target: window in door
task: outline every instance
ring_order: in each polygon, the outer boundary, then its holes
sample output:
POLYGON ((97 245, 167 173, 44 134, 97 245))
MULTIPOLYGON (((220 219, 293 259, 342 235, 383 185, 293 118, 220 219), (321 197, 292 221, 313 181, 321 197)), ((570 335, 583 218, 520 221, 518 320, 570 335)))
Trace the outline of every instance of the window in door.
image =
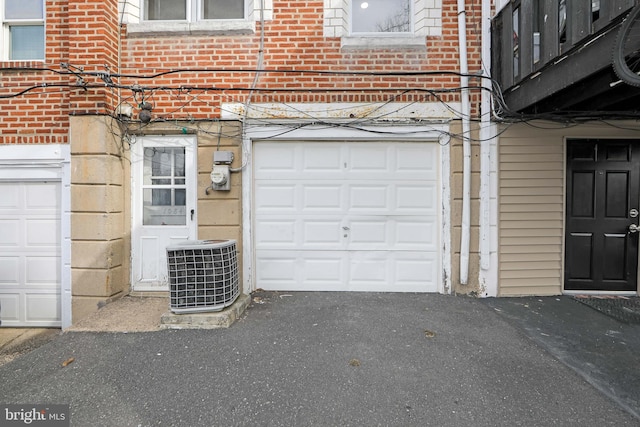
POLYGON ((148 147, 144 149, 143 178, 143 225, 186 225, 186 189, 185 166, 185 147, 148 147))

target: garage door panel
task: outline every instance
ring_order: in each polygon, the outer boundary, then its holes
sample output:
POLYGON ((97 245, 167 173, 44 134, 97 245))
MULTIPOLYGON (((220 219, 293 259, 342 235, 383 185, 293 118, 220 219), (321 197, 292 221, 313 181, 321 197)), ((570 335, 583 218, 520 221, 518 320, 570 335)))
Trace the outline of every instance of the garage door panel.
POLYGON ((19 246, 20 242, 20 236, 19 232, 20 228, 20 220, 0 220, 0 247, 15 247, 19 246))
POLYGON ((27 256, 25 259, 25 265, 26 269, 25 274, 25 286, 41 284, 53 286, 59 281, 60 271, 59 272, 60 266, 59 257, 55 256, 27 256))
POLYGON ((293 212, 297 210, 297 186, 289 181, 287 182, 271 182, 267 183, 261 182, 256 182, 256 208, 266 213, 270 211, 283 212, 284 210, 293 212))
POLYGON ((293 286, 299 283, 297 275, 298 270, 297 266, 299 262, 298 256, 295 252, 273 251, 266 252, 262 251, 256 251, 256 262, 257 280, 261 288, 268 290, 289 289, 293 286))
POLYGON ((319 143, 307 145, 303 150, 297 149, 301 154, 302 160, 301 164, 305 172, 326 174, 330 177, 334 177, 342 171, 343 167, 343 150, 340 145, 319 143))
POLYGON ((412 290, 425 292, 437 292, 438 289, 437 284, 433 278, 437 276, 438 261, 434 254, 415 253, 413 254, 404 254, 404 257, 396 260, 394 264, 395 280, 399 287, 408 291, 412 290))
POLYGON ((301 183, 302 189, 302 210, 306 213, 318 212, 327 213, 341 213, 344 209, 343 203, 344 199, 344 185, 340 184, 324 184, 320 185, 303 183, 301 183))
POLYGON ((437 275, 438 261, 435 255, 422 252, 380 253, 369 254, 357 252, 352 254, 351 263, 352 267, 348 290, 355 291, 380 291, 417 292, 437 292, 437 284, 434 279, 437 275), (395 289, 390 289, 388 284, 393 284, 395 289))
POLYGON ((377 290, 383 287, 388 287, 389 283, 388 271, 389 258, 390 254, 386 253, 358 251, 350 253, 350 270, 348 286, 348 290, 360 290, 364 289, 377 290))
POLYGON ((398 219, 395 223, 395 239, 394 246, 403 250, 411 250, 438 251, 439 230, 435 218, 425 218, 414 219, 406 218, 398 219))
POLYGON ((26 245, 30 247, 49 246, 57 248, 60 244, 60 239, 59 235, 60 223, 58 219, 34 219, 25 221, 26 233, 26 245))
POLYGON ((49 322, 53 324, 60 319, 60 298, 59 294, 40 294, 35 293, 26 295, 25 303, 26 321, 42 324, 49 322))
POLYGON ((410 178, 417 179, 438 180, 438 162, 439 160, 437 144, 426 144, 421 146, 418 144, 399 144, 396 150, 396 161, 394 169, 399 179, 410 178))
POLYGON ((297 221, 293 220, 275 220, 265 219, 256 224, 256 248, 282 248, 284 247, 295 248, 297 243, 296 238, 297 233, 296 232, 297 221))
POLYGON ((436 205, 437 195, 436 183, 424 183, 420 185, 412 184, 397 184, 395 190, 395 200, 396 214, 412 214, 416 212, 426 213, 430 215, 435 215, 437 207, 436 205))
POLYGON ((308 254, 302 260, 302 282, 305 289, 310 290, 336 290, 341 288, 346 266, 344 253, 322 253, 308 254))
POLYGON ((20 320, 20 293, 2 293, 0 296, 0 307, 1 305, 0 319, 2 322, 2 326, 15 326, 20 320))
POLYGON ((366 220, 364 219, 356 220, 351 219, 348 226, 349 229, 346 233, 348 237, 349 249, 358 250, 384 250, 389 248, 390 244, 390 233, 389 228, 393 225, 384 219, 372 219, 366 220))
POLYGON ((389 149, 386 145, 362 143, 364 144, 354 145, 349 147, 349 159, 347 163, 351 172, 357 175, 362 172, 379 174, 391 172, 390 155, 389 149))
POLYGON ((348 208, 350 212, 366 211, 367 212, 387 212, 389 209, 389 203, 388 199, 389 189, 389 185, 367 185, 358 184, 354 185, 351 185, 349 190, 350 194, 350 202, 348 208))
POLYGON ((303 224, 303 240, 302 245, 298 245, 298 247, 302 246, 309 249, 313 248, 322 249, 341 249, 344 245, 343 231, 340 219, 330 220, 317 220, 306 220, 303 224))
POLYGON ((51 185, 51 183, 27 183, 25 186, 25 208, 31 210, 36 210, 49 209, 56 210, 60 197, 60 189, 58 185, 51 185))
POLYGON ((2 256, 0 259, 0 286, 6 284, 11 285, 15 285, 19 283, 20 274, 20 257, 16 256, 2 256))
POLYGON ((262 143, 255 146, 254 150, 255 174, 255 179, 276 179, 280 176, 289 176, 297 170, 296 163, 296 152, 285 145, 276 143, 262 143))
POLYGON ((7 213, 3 211, 15 210, 20 207, 20 187, 16 185, 8 184, 0 184, 0 214, 7 213))

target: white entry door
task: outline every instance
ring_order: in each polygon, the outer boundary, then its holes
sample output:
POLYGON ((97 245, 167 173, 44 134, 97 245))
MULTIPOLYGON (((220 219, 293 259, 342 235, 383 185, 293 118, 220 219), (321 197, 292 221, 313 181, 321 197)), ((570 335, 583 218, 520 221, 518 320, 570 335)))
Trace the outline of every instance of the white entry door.
POLYGON ((135 291, 145 291, 168 290, 166 255, 166 247, 183 241, 196 239, 197 231, 196 204, 197 192, 196 163, 195 159, 196 141, 194 137, 162 137, 139 137, 132 146, 132 286, 135 291))
POLYGON ((437 292, 439 288, 441 258, 439 200, 439 147, 437 143, 361 142, 255 142, 253 155, 255 200, 254 218, 255 232, 254 239, 256 287, 271 290, 437 292))
POLYGON ((61 186, 60 182, 0 182, 0 317, 3 326, 30 327, 61 327, 60 293, 61 289, 61 267, 60 206, 61 186))

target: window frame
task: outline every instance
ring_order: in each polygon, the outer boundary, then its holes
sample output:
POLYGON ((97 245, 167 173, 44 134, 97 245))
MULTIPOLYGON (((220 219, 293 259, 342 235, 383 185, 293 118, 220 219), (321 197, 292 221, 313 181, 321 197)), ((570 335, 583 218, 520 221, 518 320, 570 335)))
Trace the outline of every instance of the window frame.
POLYGON ((409 21, 409 31, 403 32, 357 32, 353 30, 353 21, 355 17, 354 11, 356 0, 351 0, 349 3, 349 36, 354 37, 405 37, 414 35, 415 31, 415 10, 414 1, 408 0, 410 10, 409 21))
POLYGON ((209 22, 232 21, 244 21, 248 20, 249 14, 249 0, 243 0, 243 17, 239 18, 221 18, 223 19, 207 18, 203 17, 204 6, 203 2, 206 0, 181 0, 185 2, 186 10, 186 20, 162 20, 156 19, 152 20, 146 18, 149 0, 142 0, 141 22, 148 23, 158 22, 173 23, 184 23, 209 22))
POLYGON ((44 62, 46 58, 46 0, 40 0, 42 9, 42 18, 37 19, 31 18, 15 18, 7 19, 5 16, 6 4, 6 0, 0 0, 0 20, 2 27, 0 34, 0 46, 2 50, 0 58, 3 61, 9 61, 13 62, 24 61, 39 61, 44 62), (43 46, 41 58, 30 58, 12 59, 11 43, 11 27, 16 27, 19 26, 27 26, 42 27, 43 31, 43 46))
POLYGON ((411 20, 412 27, 411 32, 404 33, 353 33, 351 29, 353 0, 324 0, 323 36, 327 38, 339 38, 341 49, 349 50, 354 49, 406 49, 427 51, 426 37, 438 37, 442 35, 443 0, 410 0, 412 9, 411 20))

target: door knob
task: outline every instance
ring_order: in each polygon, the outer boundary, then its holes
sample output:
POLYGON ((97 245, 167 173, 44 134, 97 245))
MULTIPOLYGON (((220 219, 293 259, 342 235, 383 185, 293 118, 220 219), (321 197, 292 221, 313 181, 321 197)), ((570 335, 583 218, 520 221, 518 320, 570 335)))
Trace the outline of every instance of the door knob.
POLYGON ((630 233, 638 233, 640 231, 640 227, 638 225, 634 224, 630 224, 628 229, 630 233))

